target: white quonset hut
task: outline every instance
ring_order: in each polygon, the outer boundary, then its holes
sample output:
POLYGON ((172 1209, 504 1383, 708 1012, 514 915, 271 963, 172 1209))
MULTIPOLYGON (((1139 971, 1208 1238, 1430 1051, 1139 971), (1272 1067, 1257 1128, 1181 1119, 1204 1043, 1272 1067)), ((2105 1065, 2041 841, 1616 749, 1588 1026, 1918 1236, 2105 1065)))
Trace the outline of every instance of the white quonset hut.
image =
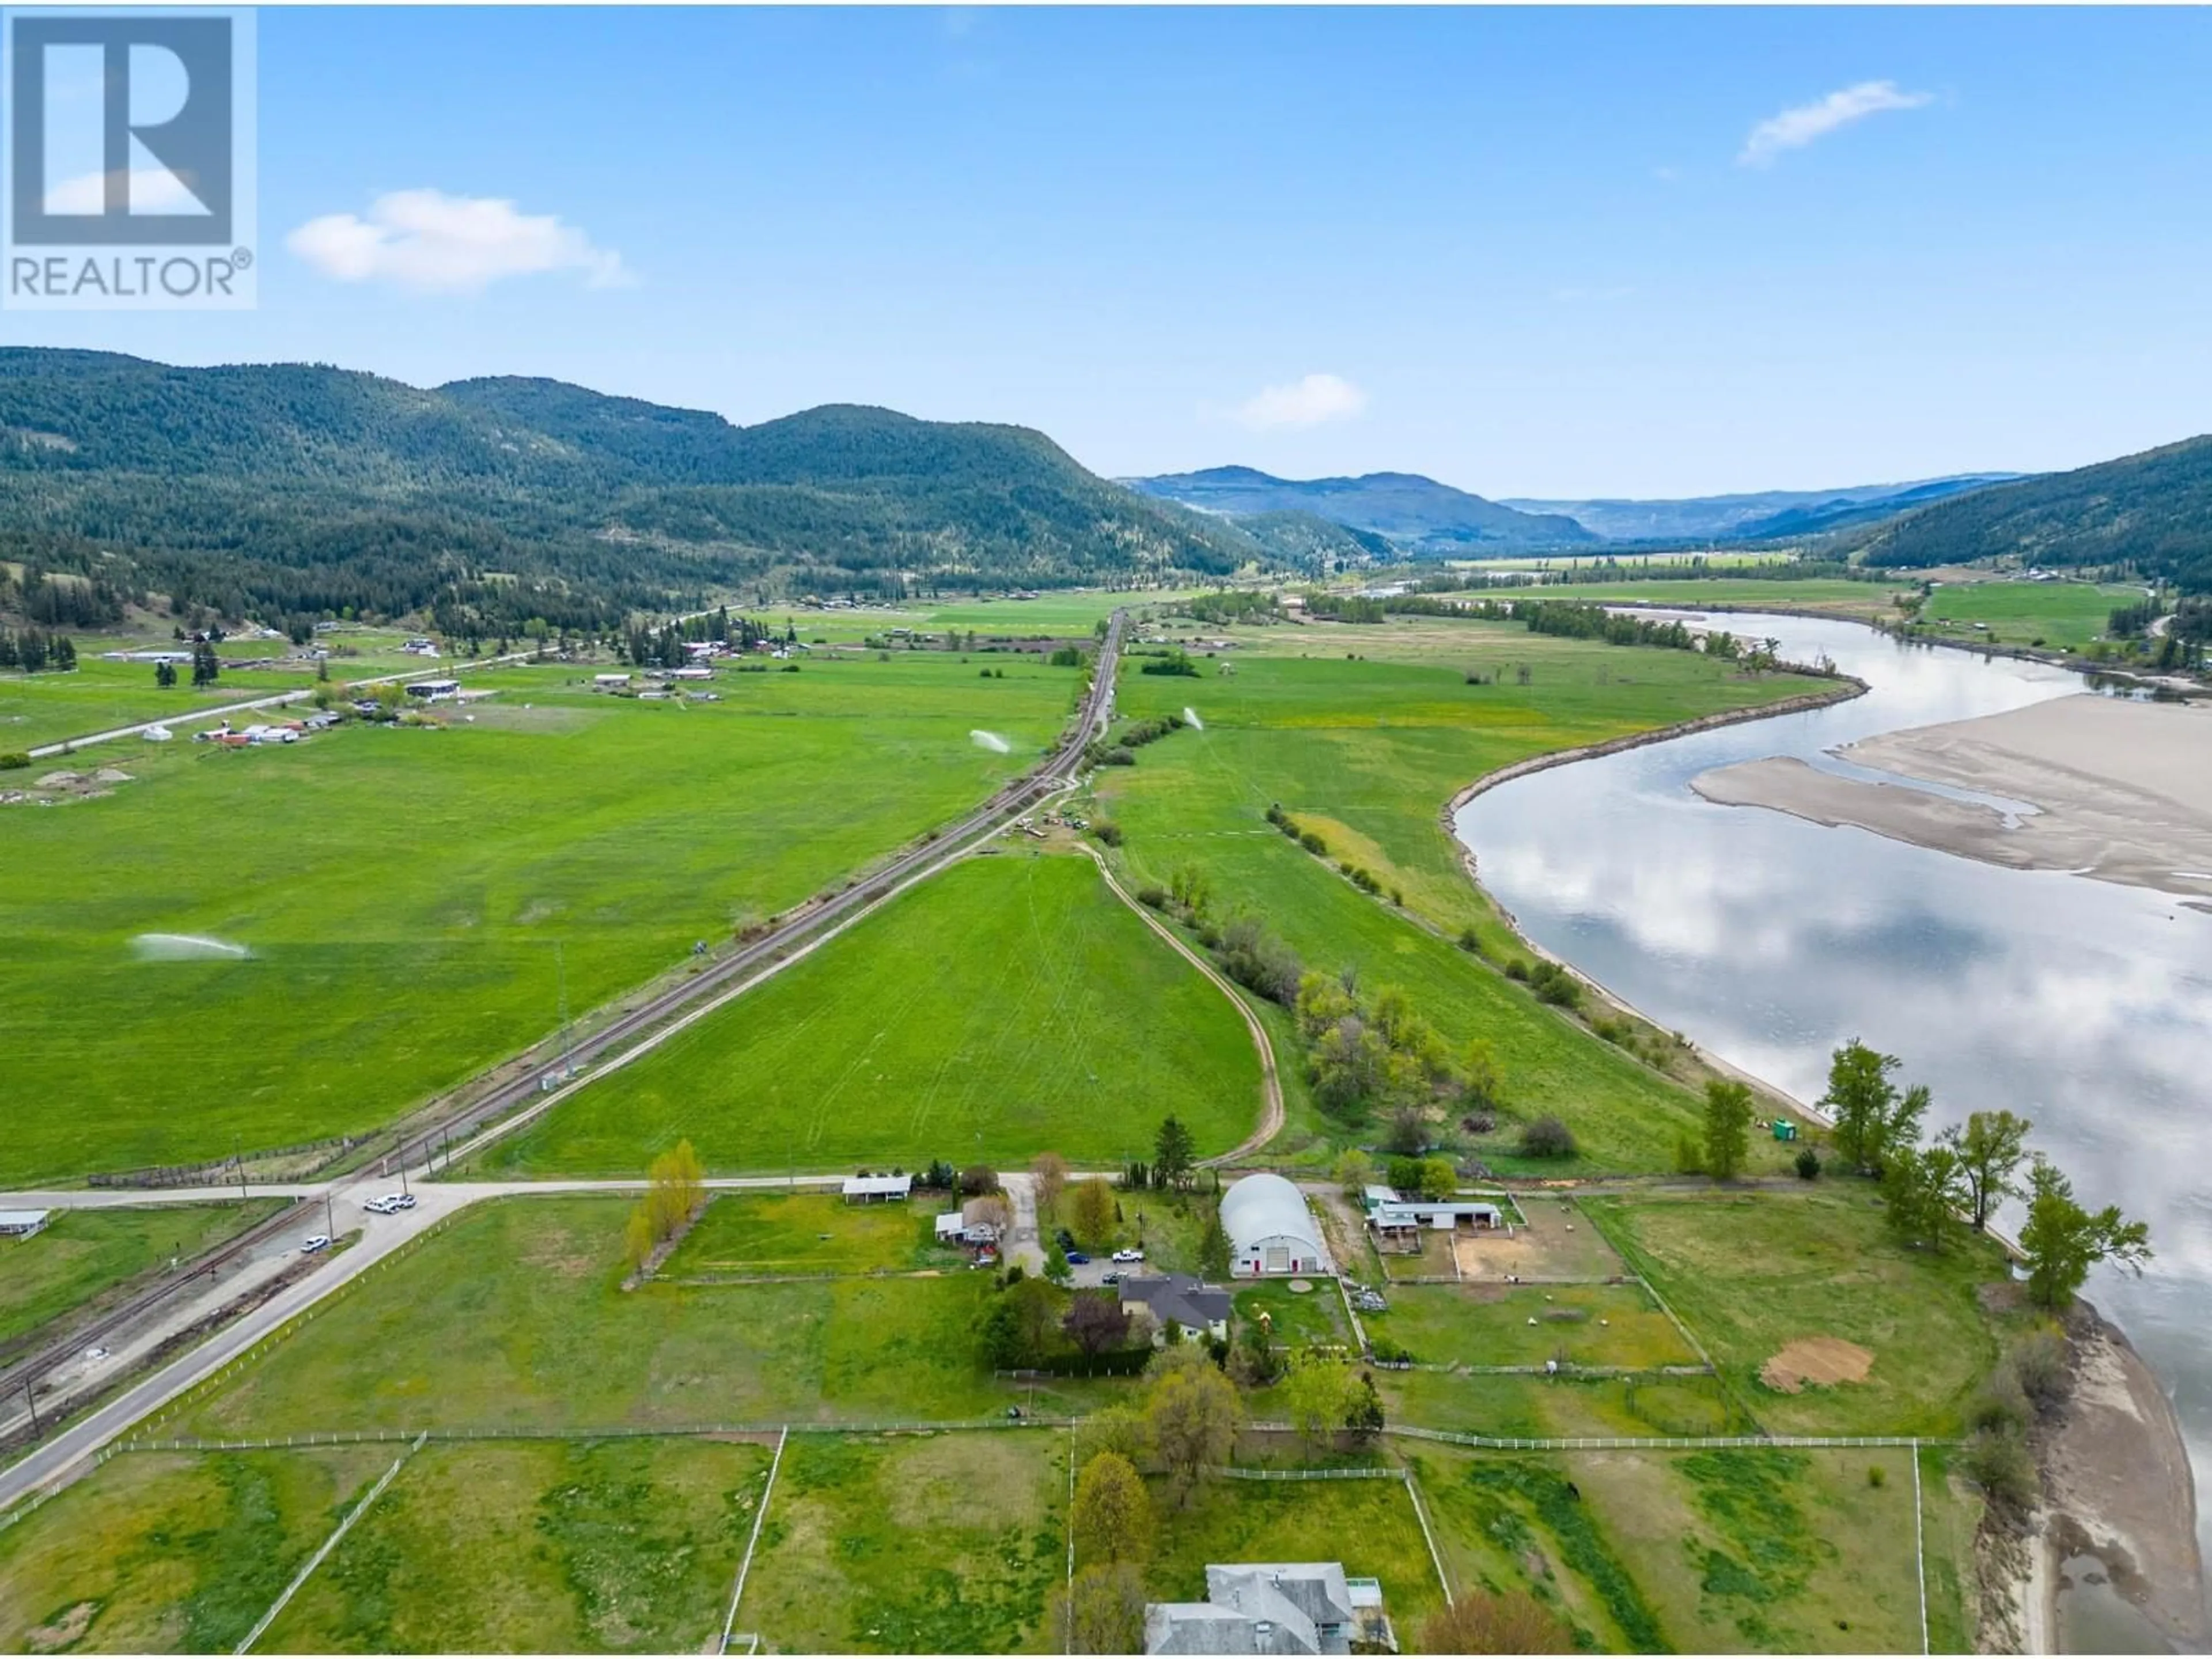
POLYGON ((1316 1224, 1302 1193, 1290 1182, 1274 1174, 1249 1175, 1231 1183, 1222 1197, 1218 1216, 1231 1242, 1232 1276, 1238 1277, 1328 1272, 1326 1255, 1316 1224))

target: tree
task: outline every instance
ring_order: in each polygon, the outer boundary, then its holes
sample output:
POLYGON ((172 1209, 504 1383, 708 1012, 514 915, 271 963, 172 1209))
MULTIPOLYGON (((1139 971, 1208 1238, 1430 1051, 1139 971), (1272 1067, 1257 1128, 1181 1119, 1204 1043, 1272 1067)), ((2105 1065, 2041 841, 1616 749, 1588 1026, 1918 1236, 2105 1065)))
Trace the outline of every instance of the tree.
POLYGON ((1753 1098, 1749 1086, 1739 1081, 1714 1079, 1706 1082, 1703 1149, 1705 1171, 1716 1180, 1731 1180, 1741 1171, 1748 1153, 1748 1129, 1753 1116, 1753 1098))
POLYGON ((1063 1328, 1085 1355, 1094 1357, 1107 1349, 1121 1346, 1128 1336, 1129 1316, 1111 1292, 1079 1292, 1074 1296, 1062 1321, 1063 1328))
POLYGON ((1154 1165, 1156 1178, 1164 1186, 1179 1188, 1188 1186, 1194 1159, 1194 1144, 1190 1131, 1172 1114, 1162 1121, 1156 1137, 1154 1165))
POLYGON ((2019 1240, 2027 1259, 2029 1294, 2038 1304, 2054 1310, 2068 1307, 2094 1266, 2107 1260, 2138 1273, 2151 1257, 2146 1223, 2125 1221, 2115 1205, 2091 1213, 2074 1198, 2070 1181, 2044 1157, 2037 1155, 2029 1176, 2027 1219, 2019 1240))
POLYGON ((1073 1231, 1083 1241, 1094 1245, 1104 1243, 1111 1235, 1115 1217, 1115 1199, 1111 1188, 1104 1179, 1095 1177, 1075 1183, 1072 1189, 1073 1231))
POLYGON ((1544 1158, 1568 1158, 1577 1154, 1577 1144, 1571 1130, 1558 1116, 1547 1115, 1533 1121, 1524 1127, 1519 1140, 1519 1152, 1523 1157, 1544 1158))
POLYGON ((1209 1208, 1197 1245, 1198 1265, 1200 1277, 1218 1280, 1227 1279, 1231 1270, 1231 1243, 1222 1223, 1217 1206, 1209 1208))
POLYGON ((1030 1173, 1036 1206, 1039 1215, 1049 1216, 1054 1213, 1059 1199, 1067 1183, 1068 1168, 1065 1159, 1055 1152, 1045 1152, 1038 1154, 1032 1163, 1030 1173))
POLYGON ((2021 1195, 2016 1173, 2025 1158, 2025 1141, 2033 1123, 2007 1110, 1972 1112, 1962 1129, 1956 1125, 1945 1132, 1944 1139, 1956 1152, 1967 1197, 1971 1223, 1976 1231, 1984 1231, 1989 1217, 2006 1198, 2021 1195))
POLYGON ((1827 1091, 1819 1103, 1834 1117, 1837 1146, 1852 1166, 1864 1172, 1878 1170, 1893 1134, 1901 1104, 1899 1092, 1889 1077, 1901 1062, 1897 1056, 1879 1054, 1856 1039, 1833 1051, 1827 1091))
POLYGON ((975 1196, 1000 1191, 1000 1182, 997 1172, 988 1164, 977 1164, 965 1168, 960 1175, 960 1190, 966 1196, 975 1196))
POLYGON ((1013 1208, 1009 1200, 1001 1194, 992 1193, 969 1201, 963 1208, 963 1212, 971 1223, 990 1225, 995 1229, 1000 1243, 1003 1246, 1011 1232, 1014 1218, 1013 1208))
POLYGON ((1299 1358, 1281 1386, 1280 1395, 1288 1420, 1310 1452, 1323 1449, 1344 1426, 1356 1403, 1357 1382, 1348 1368, 1329 1360, 1310 1356, 1299 1358))
POLYGON ((1570 1653, 1573 1646, 1569 1632, 1556 1619, 1525 1593, 1501 1595, 1474 1589, 1461 1595, 1426 1618, 1419 1628, 1419 1649, 1426 1653, 1460 1655, 1545 1655, 1570 1653))
POLYGON ((1242 1408, 1235 1387, 1194 1344, 1171 1344, 1146 1397, 1146 1417, 1153 1452, 1176 1483, 1180 1500, 1206 1467, 1224 1462, 1231 1452, 1242 1420, 1242 1408))
POLYGON ((1885 1157, 1881 1182, 1887 1225, 1899 1239, 1940 1250, 1954 1212, 1965 1197, 1958 1156, 1949 1146, 1941 1142, 1923 1149, 1908 1145, 1893 1146, 1885 1157))
POLYGON ((1363 1370, 1347 1406, 1343 1424, 1356 1444, 1366 1445, 1382 1432, 1385 1423, 1384 1412, 1371 1373, 1363 1370))
POLYGON ((1055 1634, 1058 1646, 1072 1655, 1133 1655, 1143 1652, 1146 1595, 1140 1575, 1132 1565, 1121 1564, 1089 1566, 1078 1572, 1068 1583, 1054 1586, 1048 1602, 1046 1628, 1055 1634))
POLYGON ((203 641, 195 644, 192 654, 192 684, 195 689, 200 689, 215 683, 220 676, 220 664, 211 644, 203 641))
POLYGON ((1431 1158, 1422 1160, 1419 1164, 1419 1193, 1423 1199, 1440 1200, 1450 1198, 1458 1189, 1458 1175, 1450 1160, 1442 1158, 1431 1158))
POLYGON ((645 1206, 641 1205, 632 1209, 626 1223, 624 1238, 624 1260, 633 1273, 641 1270, 651 1255, 657 1241, 653 1234, 651 1218, 645 1206))
POLYGON ((1133 1402, 1123 1401, 1097 1409, 1081 1420, 1077 1433, 1079 1455, 1087 1460, 1105 1453, 1114 1454, 1134 1464, 1150 1455, 1148 1431, 1141 1409, 1133 1402))
POLYGON ((1471 1112, 1494 1112, 1503 1102, 1504 1078, 1492 1044, 1486 1039, 1473 1039, 1462 1052, 1458 1070, 1462 1108, 1471 1112))
POLYGON ((1136 1468, 1127 1458, 1112 1452, 1103 1452, 1091 1457, 1078 1475, 1073 1511, 1073 1525, 1077 1556, 1088 1562, 1141 1561, 1150 1553, 1155 1521, 1150 1496, 1136 1468))
POLYGON ((164 659, 156 663, 155 674, 157 687, 161 689, 173 689, 177 684, 179 676, 173 662, 164 659))
POLYGON ((1355 1148, 1346 1151, 1339 1157, 1334 1167, 1334 1177, 1344 1195, 1356 1201, 1363 1198, 1365 1187, 1375 1181, 1376 1170, 1373 1161, 1364 1151, 1355 1148))
POLYGON ((653 1159, 648 1168, 648 1187, 641 1204, 656 1243, 674 1237, 705 1202, 704 1170, 688 1138, 674 1148, 653 1159))
POLYGON ((1048 1334, 1060 1316, 1060 1294, 1045 1279, 1026 1278, 1010 1285, 1000 1301, 1011 1310, 1013 1329, 1018 1342, 1018 1364, 1032 1361, 1042 1354, 1048 1334))
POLYGON ((1065 1286, 1073 1282, 1073 1268, 1061 1245, 1055 1239, 1049 1245, 1046 1252, 1044 1272, 1047 1279, 1054 1285, 1065 1286))

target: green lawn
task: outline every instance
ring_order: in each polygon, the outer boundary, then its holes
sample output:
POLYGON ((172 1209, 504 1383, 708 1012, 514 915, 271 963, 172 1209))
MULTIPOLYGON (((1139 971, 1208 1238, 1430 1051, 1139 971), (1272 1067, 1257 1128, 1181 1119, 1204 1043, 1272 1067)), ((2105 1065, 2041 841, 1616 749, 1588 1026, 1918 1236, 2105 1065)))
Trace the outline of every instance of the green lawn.
POLYGON ((1583 1206, 1705 1345, 1730 1385, 1770 1431, 1811 1434, 1944 1434, 1958 1431, 1964 1406, 1998 1358, 1998 1333, 1977 1297, 1979 1287, 2005 1279, 2004 1261, 1994 1242, 1960 1240, 1939 1256, 1901 1246, 1887 1235, 1872 1186, 1859 1181, 1825 1181, 1816 1185, 1717 1196, 1584 1196, 1583 1206), (1864 1382, 1807 1386, 1794 1395, 1769 1387, 1759 1376, 1765 1363, 1794 1340, 1836 1337, 1871 1352, 1874 1361, 1864 1382))
POLYGON ((1241 1322, 1256 1322, 1263 1312, 1270 1318, 1270 1343, 1295 1349, 1312 1346, 1332 1346, 1350 1344, 1352 1339, 1340 1294, 1330 1279, 1315 1279, 1306 1292, 1292 1292, 1288 1280, 1262 1280, 1237 1287, 1233 1298, 1236 1314, 1241 1322))
POLYGON ((3 1356, 46 1322, 100 1297, 119 1293, 178 1257, 186 1261, 274 1212, 283 1200, 264 1199, 234 1203, 57 1210, 45 1230, 27 1240, 0 1241, 0 1356, 3 1356))
POLYGON ((1066 1574, 1066 1434, 1041 1430, 881 1437, 795 1435, 787 1444, 757 1557, 738 1613, 738 1626, 781 1652, 963 1654, 1059 1650, 1042 1626, 1048 1597, 1066 1574))
POLYGON ((209 1455, 131 1454, 112 1459, 33 1515, 0 1531, 0 1651, 228 1652, 244 1638, 349 1507, 389 1465, 395 1452, 390 1447, 349 1447, 304 1451, 209 1455))
POLYGON ((766 1482, 769 1453, 757 1444, 635 1438, 601 1442, 430 1446, 418 1451, 270 1628, 257 1651, 357 1653, 702 1652, 718 1642, 727 1596, 766 1482))
POLYGON ((714 1194, 700 1220, 659 1270, 663 1279, 838 1273, 854 1274, 961 1265, 958 1255, 933 1244, 933 1216, 951 1204, 943 1194, 921 1195, 910 1202, 848 1205, 842 1198, 813 1194, 725 1193, 714 1194))
MULTIPOLYGON (((796 1283, 706 1287, 655 1283, 623 1292, 622 1233, 629 1203, 619 1198, 525 1198, 475 1206, 424 1245, 358 1280, 236 1378, 189 1400, 173 1422, 183 1431, 221 1437, 371 1427, 568 1430, 756 1423, 979 1419, 1030 1394, 994 1382, 980 1363, 976 1327, 990 1290, 989 1275, 961 1271, 932 1278, 854 1278, 796 1283)), ((1054 1389, 1034 1397, 1040 1412, 1064 1404, 1054 1389)))
MULTIPOLYGON (((1449 940, 1472 926, 1496 958, 1522 954, 1482 894, 1468 879, 1438 816, 1445 800, 1472 779, 1529 756, 1804 691, 1807 683, 1785 677, 1748 679, 1696 653, 1549 639, 1507 625, 1423 618, 1380 628, 1279 628, 1240 633, 1255 654, 1234 653, 1235 673, 1191 679, 1123 673, 1122 710, 1140 718, 1192 707, 1204 723, 1142 748, 1137 765, 1103 775, 1100 799, 1127 835, 1122 855, 1133 880, 1162 884, 1185 865, 1206 874, 1218 915, 1261 915, 1313 969, 1354 969, 1367 989, 1399 985, 1451 1042, 1487 1038, 1504 1067, 1508 1109, 1520 1116, 1556 1112, 1576 1131, 1583 1156, 1565 1169, 1663 1169, 1696 1107, 1686 1091, 1578 1026, 1449 940), (1328 841, 1332 859, 1354 858, 1443 937, 1363 893, 1264 822, 1273 801, 1328 841), (1474 671, 1501 674, 1500 684, 1466 684, 1474 671), (1514 665, 1530 667, 1530 684, 1517 684, 1514 665)), ((1322 1159, 1334 1142, 1376 1139, 1374 1127, 1339 1127, 1304 1105, 1277 1148, 1322 1159)), ((1500 1170, 1516 1170, 1510 1125, 1480 1153, 1500 1170)))
POLYGON ((1147 1152, 1159 1121, 1172 1112, 1191 1128, 1200 1153, 1225 1150, 1249 1133, 1261 1113, 1258 1061, 1244 1025, 1225 998, 1115 898, 1088 860, 1028 854, 1017 842, 1006 852, 959 863, 793 967, 574 1098, 488 1156, 492 1169, 532 1173, 628 1173, 685 1136, 715 1173, 991 1160, 1024 1164, 1039 1150, 1057 1150, 1078 1164, 1119 1165, 1147 1152))
POLYGON ((1205 1566, 1209 1563, 1341 1561, 1347 1576, 1376 1577, 1402 1646, 1408 1646, 1420 1619, 1440 1605, 1444 1597, 1408 1491, 1401 1480, 1387 1478, 1270 1482, 1218 1479, 1199 1480, 1182 1505, 1165 1482, 1152 1481, 1158 1525, 1156 1545, 1146 1569, 1146 1589, 1155 1600, 1197 1601, 1206 1599, 1205 1566))
POLYGON ((1940 585, 1925 602, 1918 617, 1947 637, 2016 646, 2039 644, 2056 649, 2078 650, 2103 635, 2112 610, 2144 600, 2142 585, 2099 584, 2066 580, 1996 580, 1940 585))
POLYGON ((0 814, 0 932, 16 945, 0 963, 0 998, 15 1018, 9 1086, 27 1102, 0 1146, 0 1182, 22 1182, 146 1164, 185 1162, 371 1128, 556 1028, 562 982, 571 1012, 587 1010, 684 961, 695 940, 726 945, 737 925, 779 912, 979 801, 1049 744, 1080 690, 1078 672, 1019 662, 989 681, 942 654, 806 667, 800 674, 724 675, 719 704, 651 703, 590 696, 587 669, 520 666, 484 675, 502 694, 437 730, 344 728, 292 748, 222 751, 181 742, 127 757, 137 780, 104 799, 0 814), (246 947, 244 959, 142 962, 131 941, 148 932, 209 936, 246 947), (979 747, 975 730, 1004 734, 1012 753, 979 747))
POLYGON ((1698 1357, 1647 1293, 1638 1285, 1472 1286, 1400 1284, 1386 1287, 1389 1312, 1362 1316, 1370 1339, 1400 1343, 1421 1364, 1477 1366, 1540 1365, 1555 1358, 1577 1365, 1643 1368, 1698 1364, 1698 1357))

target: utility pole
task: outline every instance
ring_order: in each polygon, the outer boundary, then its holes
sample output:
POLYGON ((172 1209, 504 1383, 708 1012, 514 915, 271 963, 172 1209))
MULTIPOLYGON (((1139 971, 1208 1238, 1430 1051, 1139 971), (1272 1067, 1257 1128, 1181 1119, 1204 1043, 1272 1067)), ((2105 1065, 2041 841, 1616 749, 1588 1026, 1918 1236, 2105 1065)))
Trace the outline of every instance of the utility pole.
POLYGON ((556 939, 556 994, 561 1046, 560 1080, 564 1084, 568 1080, 570 1070, 569 1028, 568 1006, 565 994, 565 963, 563 942, 556 939))
POLYGON ((27 1376, 24 1382, 24 1390, 30 1417, 32 1431, 34 1437, 41 1432, 31 1379, 27 1376))
POLYGON ((326 1189, 325 1195, 326 1224, 326 1236, 335 1239, 334 1212, 331 1195, 326 1189))
POLYGON ((248 1195, 240 1147, 240 1136, 234 1134, 234 1165, 238 1176, 242 1200, 248 1199, 248 1195))

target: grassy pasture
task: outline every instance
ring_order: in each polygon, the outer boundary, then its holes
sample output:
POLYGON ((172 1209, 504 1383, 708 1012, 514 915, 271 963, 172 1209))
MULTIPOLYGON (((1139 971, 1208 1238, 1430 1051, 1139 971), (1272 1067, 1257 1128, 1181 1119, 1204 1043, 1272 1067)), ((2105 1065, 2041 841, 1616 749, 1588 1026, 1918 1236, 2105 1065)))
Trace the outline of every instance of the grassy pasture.
POLYGON ((769 1454, 762 1446, 701 1439, 428 1446, 418 1452, 272 1625, 259 1647, 277 1652, 701 1652, 718 1639, 730 1586, 766 1481, 769 1454))
POLYGON ((737 1621, 783 1652, 977 1653, 1059 1650, 1042 1626, 1048 1595, 1065 1577, 1067 1435, 1041 1430, 877 1437, 795 1435, 788 1443, 737 1621))
POLYGON ((1914 1652, 1919 1642, 1910 1454, 1901 1449, 1838 1453, 1757 1449, 1655 1453, 1573 1453, 1539 1458, 1424 1448, 1412 1460, 1449 1565, 1462 1585, 1530 1592, 1605 1650, 1914 1652))
MULTIPOLYGON (((1558 1113, 1582 1141, 1580 1168, 1663 1169, 1694 1108, 1686 1091, 1577 1026, 1449 940, 1472 926, 1495 957, 1521 954, 1437 821, 1443 803, 1470 780, 1522 758, 1806 690, 1788 676, 1752 680, 1694 653, 1549 639, 1507 625, 1425 618, 1375 628, 1319 625, 1243 630, 1231 675, 1211 672, 1196 679, 1123 673, 1121 707, 1133 718, 1194 708, 1205 724, 1144 748, 1135 767, 1113 769, 1098 785, 1102 802, 1126 830, 1125 861, 1136 881, 1163 884, 1184 865, 1205 872, 1218 914, 1258 913, 1315 969, 1356 968, 1365 988, 1400 985, 1452 1042, 1488 1038, 1504 1068, 1508 1105, 1518 1114, 1558 1113), (1263 821, 1270 801, 1336 842, 1331 860, 1353 852, 1439 937, 1355 888, 1263 821), (1466 684, 1473 671, 1503 673, 1500 684, 1466 684), (1530 667, 1530 685, 1516 684, 1514 664, 1530 667)), ((1322 1153, 1332 1141, 1373 1137, 1340 1129, 1306 1108, 1295 1111, 1284 1146, 1322 1153)), ((1518 1170, 1508 1133, 1481 1152, 1500 1170, 1518 1170)))
POLYGON ((386 1446, 247 1454, 131 1454, 114 1458, 26 1519, 0 1531, 0 1651, 227 1652, 243 1638, 356 1498, 388 1467, 394 1452, 386 1446))
POLYGON ((959 1257, 933 1243, 932 1217, 949 1203, 936 1194, 904 1203, 848 1204, 840 1198, 818 1194, 724 1192, 713 1195, 702 1216, 659 1271, 664 1279, 740 1275, 860 1273, 958 1266, 959 1257))
POLYGON ((1698 1358, 1645 1291, 1635 1285, 1495 1286, 1401 1284, 1388 1287, 1389 1312, 1363 1316, 1370 1337, 1401 1343, 1421 1363, 1481 1366, 1542 1364, 1556 1357, 1577 1365, 1641 1368, 1698 1364, 1698 1358))
POLYGON ((2139 585, 1996 580, 1940 585, 1923 604, 1919 618, 1946 637, 2018 646, 2040 642, 2054 649, 2077 650, 2102 636, 2112 610, 2143 600, 2145 590, 2139 585), (1974 628, 1976 623, 1985 624, 1986 631, 1974 628))
MULTIPOLYGON (((210 1437, 352 1428, 592 1429, 753 1423, 975 1420, 1031 1394, 994 1382, 978 1362, 975 1330, 989 1290, 988 1275, 962 1272, 921 1278, 856 1278, 770 1285, 699 1286, 654 1283, 627 1294, 618 1288, 626 1200, 599 1197, 519 1199, 473 1207, 428 1243, 361 1280, 229 1384, 187 1403, 178 1425, 210 1437)), ((1063 1409, 1061 1393, 1048 1388, 1033 1396, 1039 1412, 1063 1409)))
MULTIPOLYGON (((1737 610, 1773 609, 1856 617, 1895 615, 1890 596, 1910 583, 1884 584, 1832 578, 1791 580, 1766 580, 1725 575, 1574 584, 1541 589, 1539 597, 1595 603, 1632 602, 1688 608, 1722 606, 1737 610)), ((1508 590, 1504 597, 1514 597, 1523 590, 1508 590)))
POLYGON ((532 1173, 626 1173, 684 1136, 717 1173, 984 1159, 1020 1163, 1048 1148, 1082 1165, 1121 1163, 1148 1152, 1159 1120, 1174 1112, 1191 1128, 1201 1154, 1224 1150, 1248 1133, 1260 1114, 1258 1060, 1245 1028, 1226 1000, 1110 893, 1089 860, 1030 855, 1014 849, 959 863, 762 987, 577 1097, 488 1156, 492 1168, 532 1173))
POLYGON ((121 1291, 165 1267, 173 1255, 188 1260, 282 1208, 283 1200, 266 1199, 224 1204, 171 1205, 57 1211, 45 1231, 26 1241, 0 1241, 0 1355, 52 1319, 98 1298, 121 1291))
POLYGON ((1742 1195, 1586 1196, 1582 1203, 1711 1352, 1725 1379, 1771 1431, 1811 1434, 1945 1434, 1957 1431, 1966 1402, 1998 1358, 1998 1334, 1977 1296, 1978 1286, 2004 1279, 2003 1262, 1994 1242, 1960 1240, 1939 1256, 1900 1247, 1887 1235, 1870 1185, 1857 1182, 1826 1182, 1742 1195), (1875 1359, 1866 1380, 1781 1392, 1759 1380, 1764 1363, 1794 1340, 1836 1336, 1871 1352, 1875 1359))
POLYGON ((1350 1344, 1352 1339, 1340 1295, 1332 1280, 1319 1279, 1311 1281, 1313 1288, 1304 1293, 1292 1292, 1286 1280, 1261 1280, 1241 1285, 1234 1291, 1234 1309, 1239 1321, 1255 1322, 1263 1311, 1271 1318, 1270 1335, 1273 1345, 1297 1348, 1316 1345, 1326 1346, 1350 1344))
POLYGON ((562 945, 569 1008, 587 1010, 682 961, 694 941, 726 942, 736 924, 779 912, 972 805, 1024 765, 1056 734, 1079 688, 1077 671, 1012 664, 1003 682, 927 655, 722 678, 720 704, 649 703, 590 696, 583 670, 521 666, 487 673, 501 699, 440 731, 346 728, 289 749, 220 751, 181 742, 127 757, 139 779, 105 799, 0 815, 0 931, 17 944, 0 965, 0 998, 16 1017, 10 1087, 38 1105, 0 1143, 0 1182, 65 1177, 94 1170, 198 1158, 373 1128, 556 1026, 562 945), (130 940, 149 931, 212 936, 248 946, 247 959, 142 963, 130 940), (1005 734, 1013 751, 1000 756, 970 740, 976 728, 1005 734))

